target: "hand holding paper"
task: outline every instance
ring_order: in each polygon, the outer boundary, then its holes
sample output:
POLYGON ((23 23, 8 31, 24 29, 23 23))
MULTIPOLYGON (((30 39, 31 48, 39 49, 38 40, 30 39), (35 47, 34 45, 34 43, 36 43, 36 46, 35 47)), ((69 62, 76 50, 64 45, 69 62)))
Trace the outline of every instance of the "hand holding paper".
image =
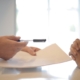
POLYGON ((37 52, 36 51, 37 56, 32 56, 25 52, 19 51, 21 52, 19 52, 11 59, 7 61, 5 61, 1 59, 0 60, 0 67, 16 68, 27 68, 34 67, 43 66, 47 65, 60 63, 72 60, 57 44, 53 44, 45 48, 44 49, 37 52))
POLYGON ((36 52, 40 50, 39 48, 35 47, 29 47, 27 46, 23 48, 22 51, 27 52, 33 56, 36 56, 36 52))
POLYGON ((0 39, 0 58, 7 60, 11 58, 19 51, 27 45, 27 42, 18 42, 16 41, 20 39, 20 37, 12 36, 1 36, 0 39))

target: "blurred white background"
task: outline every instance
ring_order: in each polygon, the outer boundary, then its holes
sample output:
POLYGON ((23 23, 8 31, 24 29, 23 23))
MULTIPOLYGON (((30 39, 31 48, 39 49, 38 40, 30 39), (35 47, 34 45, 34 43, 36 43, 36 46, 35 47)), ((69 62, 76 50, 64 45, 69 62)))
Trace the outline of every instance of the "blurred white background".
MULTIPOLYGON (((79 38, 79 5, 78 0, 16 0, 16 11, 17 9, 16 14, 17 14, 16 19, 16 24, 17 28, 16 35, 21 36, 22 39, 27 39, 42 38, 46 38, 47 40, 47 42, 45 43, 37 43, 29 42, 29 45, 38 47, 43 48, 53 43, 57 43, 67 54, 69 53, 69 49, 72 42, 77 38, 79 38)), ((56 74, 54 75, 61 76, 65 76, 69 75, 71 70, 73 70, 72 66, 77 66, 73 63, 75 62, 68 62, 68 63, 57 65, 54 66, 54 68, 50 66, 45 68, 46 67, 41 68, 44 70, 44 69, 48 69, 48 72, 53 74, 54 73, 56 74), (67 69, 67 65, 69 65, 70 69, 69 71, 69 68, 67 72, 67 69), (64 68, 66 71, 65 75, 64 73, 64 68), (60 75, 59 71, 63 73, 60 75), (56 69, 61 68, 58 70, 56 69)))

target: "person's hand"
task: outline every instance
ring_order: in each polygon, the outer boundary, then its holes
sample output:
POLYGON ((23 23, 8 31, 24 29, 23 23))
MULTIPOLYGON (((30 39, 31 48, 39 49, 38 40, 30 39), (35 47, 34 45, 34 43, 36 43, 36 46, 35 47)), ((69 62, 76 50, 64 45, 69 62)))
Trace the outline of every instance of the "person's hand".
POLYGON ((0 38, 0 58, 5 59, 3 60, 7 60, 11 58, 19 51, 23 49, 23 46, 24 48, 27 44, 27 42, 18 42, 16 41, 20 39, 20 37, 12 36, 3 36, 1 37, 0 38))
POLYGON ((30 54, 34 56, 36 55, 36 52, 40 50, 39 48, 35 47, 29 47, 27 46, 23 48, 22 51, 28 52, 30 54))
POLYGON ((71 46, 69 55, 71 56, 74 61, 75 59, 76 64, 77 62, 78 67, 80 67, 80 40, 78 39, 76 39, 71 46))
POLYGON ((74 58, 78 53, 79 55, 80 51, 79 53, 80 48, 80 40, 78 39, 76 39, 73 43, 70 48, 70 52, 69 55, 73 55, 74 58))

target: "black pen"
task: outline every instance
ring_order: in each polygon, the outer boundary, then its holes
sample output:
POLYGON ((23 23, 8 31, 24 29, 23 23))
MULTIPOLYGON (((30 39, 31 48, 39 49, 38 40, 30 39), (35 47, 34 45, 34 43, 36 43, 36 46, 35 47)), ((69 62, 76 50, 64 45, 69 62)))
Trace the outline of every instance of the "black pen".
POLYGON ((31 41, 36 42, 46 42, 46 39, 34 39, 32 40, 18 40, 18 42, 25 41, 27 42, 31 41))

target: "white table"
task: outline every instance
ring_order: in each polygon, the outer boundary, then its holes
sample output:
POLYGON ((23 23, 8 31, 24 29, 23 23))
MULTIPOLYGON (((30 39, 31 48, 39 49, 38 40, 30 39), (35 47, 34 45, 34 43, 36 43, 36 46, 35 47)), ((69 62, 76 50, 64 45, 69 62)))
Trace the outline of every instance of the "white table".
POLYGON ((80 80, 80 75, 79 77, 80 73, 80 71, 77 67, 76 69, 76 65, 74 61, 71 61, 63 63, 52 65, 42 67, 32 68, 18 69, 14 68, 12 69, 8 68, 10 69, 6 68, 0 68, 0 80, 80 80))

